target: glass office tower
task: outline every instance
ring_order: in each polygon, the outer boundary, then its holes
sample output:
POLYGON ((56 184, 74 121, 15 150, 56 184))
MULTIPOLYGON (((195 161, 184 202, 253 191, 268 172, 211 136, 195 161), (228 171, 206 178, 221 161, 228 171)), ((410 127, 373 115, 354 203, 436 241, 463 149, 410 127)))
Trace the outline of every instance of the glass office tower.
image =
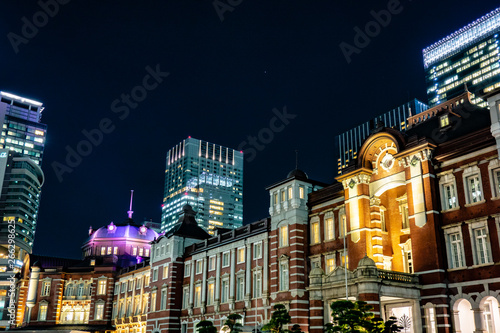
POLYGON ((499 41, 498 34, 500 30, 500 7, 488 14, 423 50, 423 56, 428 99, 429 106, 434 106, 457 96, 465 91, 465 85, 472 94, 472 102, 482 107, 487 107, 487 103, 478 97, 500 86, 500 74, 499 41))
POLYGON ((393 128, 404 132, 407 127, 407 118, 411 116, 419 113, 428 109, 427 105, 416 99, 414 99, 400 106, 382 114, 339 135, 338 135, 336 140, 339 153, 338 162, 338 174, 342 174, 342 170, 346 168, 350 162, 356 159, 358 151, 365 140, 378 125, 379 124, 383 124, 383 126, 393 128))
POLYGON ((164 232, 171 228, 177 221, 184 205, 189 203, 197 213, 196 217, 199 225, 213 235, 216 228, 236 228, 242 225, 243 215, 243 153, 226 147, 189 137, 168 151, 166 159, 165 181, 164 196, 162 208, 162 218, 161 231, 164 232))

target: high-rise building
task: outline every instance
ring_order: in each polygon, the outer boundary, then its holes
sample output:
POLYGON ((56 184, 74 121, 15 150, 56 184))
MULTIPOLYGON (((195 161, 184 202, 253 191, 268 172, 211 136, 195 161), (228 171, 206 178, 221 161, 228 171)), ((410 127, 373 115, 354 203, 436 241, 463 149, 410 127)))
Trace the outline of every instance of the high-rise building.
POLYGON ((164 197, 162 208, 162 222, 161 229, 164 233, 176 223, 184 205, 190 204, 197 213, 198 224, 213 235, 216 228, 235 228, 242 225, 243 215, 243 153, 226 147, 189 137, 168 151, 166 161, 164 197))
POLYGON ((42 103, 5 92, 0 92, 0 120, 2 127, 2 131, 0 141, 0 148, 7 148, 29 157, 37 163, 41 165, 43 155, 47 125, 41 123, 42 112, 44 108, 42 103))
POLYGON ((482 107, 487 107, 487 103, 478 96, 500 87, 500 72, 499 41, 498 34, 500 30, 500 7, 428 47, 423 50, 423 58, 428 99, 428 103, 431 107, 444 102, 458 96, 464 92, 464 85, 472 94, 472 102, 482 107))
POLYGON ((358 151, 361 145, 374 129, 383 124, 383 126, 393 128, 404 132, 407 128, 407 119, 412 116, 428 109, 427 105, 416 99, 414 99, 406 103, 357 126, 337 136, 337 145, 339 153, 338 162, 338 174, 341 174, 343 169, 345 169, 349 164, 357 158, 358 151))

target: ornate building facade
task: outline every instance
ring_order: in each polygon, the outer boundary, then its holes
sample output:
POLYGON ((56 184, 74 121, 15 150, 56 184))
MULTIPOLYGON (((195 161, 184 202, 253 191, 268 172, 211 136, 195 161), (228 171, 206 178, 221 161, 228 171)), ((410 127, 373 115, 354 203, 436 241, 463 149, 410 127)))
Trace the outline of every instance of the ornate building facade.
POLYGON ((202 320, 211 320, 219 330, 230 313, 241 314, 244 333, 259 329, 270 320, 274 304, 284 304, 290 312, 292 324, 299 324, 304 332, 319 333, 330 320, 330 303, 339 299, 363 300, 373 306, 375 314, 385 319, 394 315, 407 332, 451 333, 500 332, 499 294, 500 290, 500 95, 498 91, 484 97, 489 102, 489 109, 471 104, 469 92, 409 118, 409 128, 404 133, 381 125, 363 142, 357 158, 333 184, 324 184, 310 179, 303 171, 294 170, 284 179, 268 187, 270 201, 268 218, 211 236, 197 224, 195 211, 187 204, 179 219, 166 233, 159 235, 132 225, 117 228, 133 228, 135 232, 116 229, 112 224, 93 232, 83 247, 86 260, 96 260, 93 265, 68 263, 31 265, 31 273, 24 272, 20 291, 18 324, 31 330, 47 325, 59 325, 70 319, 84 331, 117 331, 121 333, 166 332, 194 333, 196 324, 202 320), (150 261, 141 261, 140 247, 149 249, 150 261), (67 299, 70 284, 79 289, 74 299, 67 299), (101 280, 106 282, 106 295, 99 294, 101 280), (118 242, 124 245, 124 251, 114 254, 118 242), (98 320, 102 308, 104 321, 98 320))

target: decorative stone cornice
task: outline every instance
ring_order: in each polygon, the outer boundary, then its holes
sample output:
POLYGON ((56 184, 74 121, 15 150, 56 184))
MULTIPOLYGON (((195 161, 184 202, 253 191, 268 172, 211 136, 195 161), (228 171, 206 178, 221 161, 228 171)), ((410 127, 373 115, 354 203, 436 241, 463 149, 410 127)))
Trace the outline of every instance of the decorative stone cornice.
POLYGON ((380 206, 381 202, 381 201, 379 197, 374 196, 370 198, 370 206, 380 206))
POLYGON ((356 185, 361 184, 369 184, 371 177, 371 175, 363 173, 345 179, 341 181, 345 190, 349 188, 353 189, 356 185))
POLYGON ((410 166, 414 166, 419 162, 430 160, 430 159, 432 155, 432 150, 428 148, 426 148, 412 154, 406 155, 408 156, 399 157, 399 164, 400 166, 404 166, 406 168, 410 166))

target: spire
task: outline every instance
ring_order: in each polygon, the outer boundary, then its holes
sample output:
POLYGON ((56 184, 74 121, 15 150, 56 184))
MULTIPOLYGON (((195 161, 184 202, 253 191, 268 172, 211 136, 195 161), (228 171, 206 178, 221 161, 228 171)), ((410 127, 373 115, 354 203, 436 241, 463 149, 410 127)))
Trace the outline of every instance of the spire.
POLYGON ((298 167, 298 150, 295 150, 296 156, 296 168, 295 168, 297 171, 298 167))
POLYGON ((133 198, 133 194, 134 190, 131 190, 130 205, 128 213, 127 211, 128 215, 128 218, 131 219, 132 219, 132 215, 133 213, 132 208, 133 198))

